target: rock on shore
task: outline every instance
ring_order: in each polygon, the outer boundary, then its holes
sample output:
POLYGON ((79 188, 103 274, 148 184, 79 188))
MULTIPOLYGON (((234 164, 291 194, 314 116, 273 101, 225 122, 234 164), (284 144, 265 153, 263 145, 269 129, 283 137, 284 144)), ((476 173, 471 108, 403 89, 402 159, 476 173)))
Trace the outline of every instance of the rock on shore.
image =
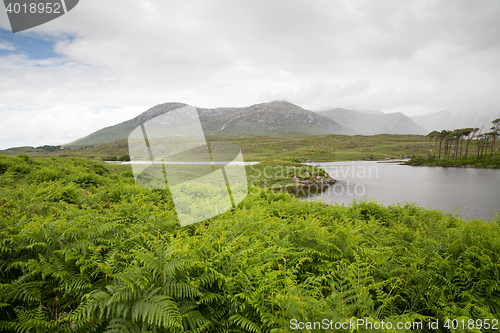
POLYGON ((332 178, 329 176, 316 176, 314 181, 310 179, 302 179, 296 176, 294 176, 290 179, 294 182, 302 184, 309 186, 314 185, 330 185, 335 184, 336 180, 332 178))

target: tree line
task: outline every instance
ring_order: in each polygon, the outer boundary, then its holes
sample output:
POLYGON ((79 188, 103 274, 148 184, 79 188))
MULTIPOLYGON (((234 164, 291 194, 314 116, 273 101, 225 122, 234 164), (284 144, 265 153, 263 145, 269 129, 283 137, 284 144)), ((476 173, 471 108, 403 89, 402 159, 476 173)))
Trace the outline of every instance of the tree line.
POLYGON ((476 150, 475 150, 477 161, 481 157, 491 155, 493 160, 495 160, 496 146, 496 140, 500 135, 500 117, 492 121, 493 126, 491 127, 489 132, 482 133, 484 129, 484 126, 480 128, 464 128, 451 130, 433 131, 428 134, 429 140, 429 147, 428 158, 431 158, 431 151, 433 152, 432 158, 440 159, 444 158, 451 159, 468 158, 470 143, 474 141, 476 150), (431 150, 432 143, 434 139, 434 147, 440 146, 438 147, 440 148, 431 150), (436 156, 436 150, 438 150, 438 156, 436 156), (463 148, 465 141, 465 152, 463 148))

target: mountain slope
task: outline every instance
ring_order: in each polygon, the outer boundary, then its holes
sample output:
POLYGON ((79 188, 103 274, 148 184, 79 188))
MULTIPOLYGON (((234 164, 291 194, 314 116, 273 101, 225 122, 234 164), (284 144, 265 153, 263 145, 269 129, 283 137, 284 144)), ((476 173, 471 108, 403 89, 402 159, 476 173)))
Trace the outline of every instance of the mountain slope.
POLYGON ((330 118, 342 125, 354 129, 359 134, 367 135, 386 134, 427 134, 428 130, 418 125, 410 118, 399 112, 386 114, 380 111, 362 112, 338 108, 317 112, 319 114, 330 118))
POLYGON ((186 104, 180 103, 164 103, 166 104, 161 104, 149 109, 133 119, 111 126, 103 128, 87 136, 66 144, 65 146, 94 145, 111 142, 127 138, 131 131, 144 122, 168 111, 174 110, 181 107, 186 106, 186 104))
MULTIPOLYGON (((226 136, 253 136, 257 135, 278 136, 288 136, 334 134, 353 134, 352 130, 341 125, 329 118, 287 102, 275 102, 258 104, 247 107, 235 108, 217 108, 213 109, 197 108, 203 130, 206 136, 213 136, 217 137, 226 136)), ((181 103, 164 103, 153 107, 134 118, 116 125, 104 128, 66 145, 71 146, 94 145, 128 138, 129 134, 140 124, 161 114, 188 105, 181 103)))

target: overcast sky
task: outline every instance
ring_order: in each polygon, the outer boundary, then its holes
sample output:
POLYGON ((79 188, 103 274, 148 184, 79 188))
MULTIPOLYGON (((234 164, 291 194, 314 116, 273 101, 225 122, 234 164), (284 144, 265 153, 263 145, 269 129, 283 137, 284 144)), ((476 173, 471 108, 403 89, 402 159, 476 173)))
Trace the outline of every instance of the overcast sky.
POLYGON ((63 144, 84 136, 94 131, 129 119, 159 103, 177 101, 200 107, 243 106, 275 100, 286 100, 313 111, 336 107, 360 110, 373 109, 389 112, 401 112, 409 116, 427 114, 444 109, 471 112, 500 109, 500 0, 388 1, 369 0, 363 1, 298 1, 292 0, 250 1, 81 0, 77 6, 65 15, 41 26, 12 34, 4 7, 0 3, 0 149, 23 145, 63 144))

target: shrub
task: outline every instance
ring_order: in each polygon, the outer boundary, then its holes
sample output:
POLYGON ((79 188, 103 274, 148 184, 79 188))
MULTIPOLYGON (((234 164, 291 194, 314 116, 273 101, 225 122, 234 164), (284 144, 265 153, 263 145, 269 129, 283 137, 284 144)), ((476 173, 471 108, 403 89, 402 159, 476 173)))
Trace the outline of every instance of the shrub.
POLYGON ((6 159, 0 157, 0 175, 4 173, 8 170, 10 163, 8 163, 6 159))
POLYGON ((89 173, 84 173, 76 176, 73 180, 74 182, 83 186, 89 186, 93 185, 94 186, 99 185, 101 182, 100 178, 98 175, 89 173))
POLYGON ((61 178, 62 174, 59 170, 52 168, 47 167, 43 167, 39 169, 31 172, 27 177, 28 182, 31 183, 38 183, 48 181, 54 181, 61 178))
POLYGON ((94 172, 99 175, 102 176, 108 173, 109 173, 109 169, 102 163, 90 163, 89 168, 91 172, 94 172))
POLYGON ((130 161, 130 156, 127 154, 121 156, 117 159, 120 161, 130 161))
POLYGON ((116 156, 105 156, 107 157, 102 157, 101 160, 104 161, 118 161, 118 157, 116 156))

